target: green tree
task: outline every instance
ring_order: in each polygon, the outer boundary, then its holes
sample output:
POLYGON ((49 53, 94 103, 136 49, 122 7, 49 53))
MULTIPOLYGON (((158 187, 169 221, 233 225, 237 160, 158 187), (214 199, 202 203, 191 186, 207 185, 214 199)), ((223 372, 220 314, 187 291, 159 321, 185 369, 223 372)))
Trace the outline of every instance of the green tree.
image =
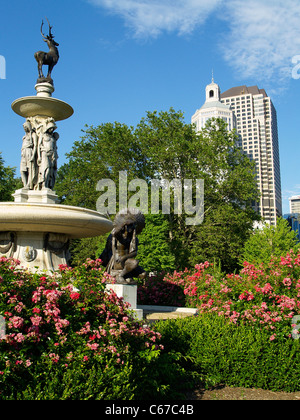
POLYGON ((224 121, 211 119, 198 137, 198 159, 201 176, 204 180, 205 190, 205 215, 203 224, 196 230, 191 246, 190 262, 194 264, 203 259, 220 262, 223 270, 229 272, 235 270, 238 266, 238 261, 242 247, 252 231, 253 223, 261 218, 252 208, 251 203, 259 198, 259 194, 255 178, 255 163, 246 156, 237 145, 237 134, 228 131, 224 121))
POLYGON ((7 166, 6 167, 2 156, 2 152, 0 152, 0 201, 13 201, 13 199, 12 195, 17 188, 21 188, 21 180, 16 178, 15 177, 15 168, 7 166))
POLYGON ((170 181, 174 179, 204 179, 204 221, 201 225, 193 227, 186 225, 185 217, 171 213, 169 217, 169 235, 179 268, 193 265, 204 260, 215 260, 222 265, 222 269, 229 271, 237 268, 241 248, 252 230, 253 222, 259 220, 259 216, 252 210, 251 203, 259 197, 255 177, 255 163, 248 158, 237 146, 237 137, 235 133, 228 132, 226 124, 223 120, 210 119, 204 130, 197 134, 192 125, 184 123, 183 114, 172 109, 168 112, 149 112, 137 127, 136 133, 140 141, 142 150, 151 164, 149 171, 151 178, 162 177, 170 181))
POLYGON ((145 228, 139 237, 138 258, 141 266, 147 271, 154 271, 161 272, 159 271, 173 272, 176 267, 175 257, 172 250, 168 233, 169 233, 169 222, 166 216, 162 214, 156 215, 149 214, 145 216, 146 222, 145 228))
POLYGON ((278 257, 283 256, 292 249, 300 247, 297 244, 297 233, 291 229, 287 221, 283 218, 279 218, 276 226, 265 224, 262 229, 257 228, 245 243, 242 255, 240 259, 241 266, 245 260, 246 261, 257 266, 258 266, 262 263, 268 264, 271 260, 273 256, 278 257))
POLYGON ((116 122, 103 124, 96 127, 86 127, 80 141, 75 142, 71 152, 67 154, 68 162, 58 169, 55 190, 65 204, 78 206, 92 209, 96 209, 96 203, 100 193, 96 191, 96 186, 99 180, 104 179, 110 179, 116 182, 118 187, 119 172, 126 170, 129 180, 136 177, 143 177, 143 168, 144 158, 141 154, 138 142, 134 134, 134 128, 116 122))
MULTIPOLYGON (((149 211, 151 206, 150 186, 151 180, 162 179, 169 181, 178 180, 182 186, 185 179, 195 180, 204 179, 204 224, 189 227, 186 223, 184 208, 182 214, 174 214, 174 198, 171 194, 170 214, 164 216, 163 231, 158 232, 160 216, 155 214, 148 222, 161 240, 152 241, 151 254, 156 255, 160 254, 160 263, 164 266, 172 267, 174 258, 176 268, 180 269, 208 259, 215 259, 230 271, 237 265, 240 249, 252 230, 253 221, 260 218, 251 209, 251 202, 258 198, 255 176, 255 166, 236 145, 237 135, 228 132, 224 120, 211 120, 202 132, 197 133, 192 125, 184 123, 184 114, 171 108, 168 112, 147 112, 135 129, 119 123, 110 123, 88 128, 80 141, 74 143, 72 151, 67 155, 69 160, 58 172, 56 190, 66 204, 95 208, 97 199, 100 194, 96 190, 97 182, 101 179, 112 179, 118 185, 120 171, 127 171, 128 182, 136 177, 148 182, 148 196, 149 211), (167 253, 164 262, 161 253, 162 249, 167 253), (163 246, 163 240, 168 246, 163 246)), ((149 242, 142 241, 142 248, 145 255, 150 253, 149 242)), ((146 229, 144 237, 150 234, 146 229)))

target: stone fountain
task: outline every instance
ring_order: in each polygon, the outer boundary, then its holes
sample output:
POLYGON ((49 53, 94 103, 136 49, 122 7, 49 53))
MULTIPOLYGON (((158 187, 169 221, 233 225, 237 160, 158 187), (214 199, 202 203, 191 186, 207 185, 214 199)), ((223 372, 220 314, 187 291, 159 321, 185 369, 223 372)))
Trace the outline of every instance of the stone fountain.
POLYGON ((50 272, 58 269, 58 264, 67 264, 69 257, 69 245, 71 239, 98 236, 111 231, 113 223, 103 215, 95 211, 83 208, 58 204, 58 197, 54 190, 57 167, 57 144, 59 137, 56 123, 72 116, 73 110, 71 106, 63 101, 52 97, 54 86, 51 76, 51 72, 59 57, 56 43, 49 23, 49 35, 45 36, 42 31, 43 23, 40 31, 49 48, 47 53, 40 51, 34 54, 38 63, 39 77, 35 86, 36 95, 23 97, 12 102, 12 110, 26 120, 23 125, 25 133, 22 143, 21 152, 21 163, 20 167, 23 187, 14 193, 14 202, 0 202, 0 256, 11 257, 19 260, 21 266, 33 272, 40 271, 50 272), (49 66, 48 76, 44 77, 42 70, 44 64, 49 66))

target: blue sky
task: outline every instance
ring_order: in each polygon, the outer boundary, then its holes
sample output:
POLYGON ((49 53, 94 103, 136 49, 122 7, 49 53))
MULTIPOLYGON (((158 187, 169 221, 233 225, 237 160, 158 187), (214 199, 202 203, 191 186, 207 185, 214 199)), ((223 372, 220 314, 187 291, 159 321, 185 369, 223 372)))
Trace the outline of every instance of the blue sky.
POLYGON ((201 107, 205 99, 205 87, 211 80, 211 73, 213 68, 215 81, 220 85, 221 92, 238 85, 255 85, 266 90, 277 110, 284 214, 289 211, 288 197, 300 193, 299 159, 300 151, 300 68, 295 67, 300 60, 300 0, 89 0, 11 0, 0 4, 0 54, 5 60, 5 79, 0 79, 0 150, 7 166, 16 166, 19 176, 20 153, 23 134, 23 119, 11 111, 11 104, 16 98, 35 95, 34 87, 38 74, 33 52, 47 48, 40 34, 41 20, 47 16, 51 23, 56 40, 59 44, 60 60, 52 74, 55 86, 54 96, 67 102, 74 108, 75 113, 70 119, 58 123, 59 141, 59 166, 66 161, 65 154, 70 151, 74 142, 80 138, 84 126, 116 121, 135 126, 148 110, 167 110, 172 107, 185 113, 185 118, 188 123, 195 110, 201 107))

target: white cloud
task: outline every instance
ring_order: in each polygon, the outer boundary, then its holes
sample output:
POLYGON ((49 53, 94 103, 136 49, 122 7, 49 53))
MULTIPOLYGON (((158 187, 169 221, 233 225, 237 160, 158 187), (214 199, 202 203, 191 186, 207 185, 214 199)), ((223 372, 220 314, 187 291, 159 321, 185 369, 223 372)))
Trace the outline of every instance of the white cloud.
POLYGON ((222 44, 222 49, 224 53, 224 57, 239 73, 245 77, 255 77, 259 79, 270 79, 276 77, 280 79, 291 78, 292 65, 292 57, 300 53, 300 38, 299 34, 300 22, 300 4, 299 0, 231 0, 227 2, 227 8, 226 19, 229 23, 230 31, 229 35, 222 44))
POLYGON ((222 19, 219 36, 223 37, 219 45, 220 52, 232 68, 244 78, 254 78, 259 81, 264 80, 291 78, 293 56, 300 54, 300 0, 86 0, 91 3, 123 18, 126 25, 132 30, 135 37, 157 37, 164 32, 176 32, 180 35, 190 34, 199 26, 204 24, 207 18, 218 10, 217 17, 222 19))
POLYGON ((170 32, 175 31, 181 35, 190 33, 199 25, 203 24, 210 13, 224 0, 89 0, 90 3, 106 8, 109 11, 121 16, 125 21, 126 25, 130 27, 134 32, 135 36, 140 37, 156 37, 164 31, 170 32))
POLYGON ((283 198, 284 199, 288 199, 293 196, 297 196, 300 195, 300 186, 299 184, 295 184, 292 189, 287 189, 283 190, 282 194, 283 198))

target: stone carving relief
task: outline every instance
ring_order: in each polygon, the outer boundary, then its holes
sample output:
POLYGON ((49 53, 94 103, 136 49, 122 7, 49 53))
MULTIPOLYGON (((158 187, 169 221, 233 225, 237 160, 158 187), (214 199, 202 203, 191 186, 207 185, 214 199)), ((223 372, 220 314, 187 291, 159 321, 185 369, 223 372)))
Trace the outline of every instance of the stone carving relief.
POLYGON ((10 251, 14 252, 15 248, 15 234, 11 232, 0 232, 0 254, 4 254, 2 255, 9 253, 10 251))
POLYGON ((58 234, 48 233, 45 235, 44 242, 44 251, 48 250, 57 255, 68 252, 70 241, 68 237, 64 234, 58 234))
POLYGON ((37 250, 31 246, 27 246, 23 249, 22 256, 26 262, 30 262, 34 261, 36 259, 37 255, 37 250))
POLYGON ((57 170, 57 161, 58 157, 57 150, 57 141, 59 138, 59 134, 55 131, 57 127, 55 121, 52 117, 29 117, 23 125, 25 132, 23 140, 21 155, 21 165, 20 167, 22 179, 24 187, 30 190, 41 190, 45 188, 53 190, 55 182, 57 170))

